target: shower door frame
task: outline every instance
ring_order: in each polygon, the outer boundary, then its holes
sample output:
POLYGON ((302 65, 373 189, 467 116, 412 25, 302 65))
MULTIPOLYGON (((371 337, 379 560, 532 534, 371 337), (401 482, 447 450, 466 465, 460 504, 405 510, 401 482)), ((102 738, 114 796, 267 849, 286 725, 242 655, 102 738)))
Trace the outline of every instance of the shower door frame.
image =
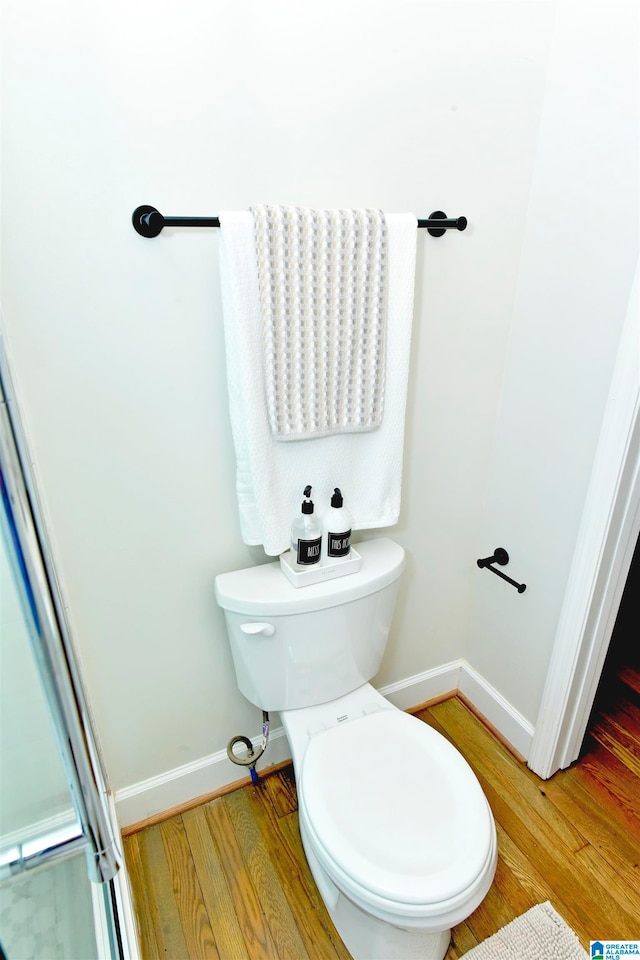
POLYGON ((52 561, 14 390, 4 338, 0 329, 0 447, 5 504, 1 508, 6 514, 14 552, 25 591, 31 622, 31 647, 44 688, 82 837, 73 837, 65 843, 36 851, 28 861, 19 847, 17 859, 4 864, 3 872, 12 875, 67 854, 84 846, 90 878, 97 883, 109 882, 118 874, 122 859, 92 727, 52 561))

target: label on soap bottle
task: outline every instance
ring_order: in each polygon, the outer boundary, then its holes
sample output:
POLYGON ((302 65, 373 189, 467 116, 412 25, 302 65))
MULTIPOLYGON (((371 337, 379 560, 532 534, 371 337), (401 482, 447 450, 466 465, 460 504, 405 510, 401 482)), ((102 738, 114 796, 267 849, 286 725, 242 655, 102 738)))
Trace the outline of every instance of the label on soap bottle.
POLYGON ((340 533, 335 533, 329 532, 327 536, 327 552, 329 557, 339 558, 348 556, 350 551, 351 530, 340 533))
POLYGON ((321 546, 322 538, 321 537, 311 540, 307 540, 299 539, 297 543, 297 563, 301 565, 310 565, 320 562, 321 546))

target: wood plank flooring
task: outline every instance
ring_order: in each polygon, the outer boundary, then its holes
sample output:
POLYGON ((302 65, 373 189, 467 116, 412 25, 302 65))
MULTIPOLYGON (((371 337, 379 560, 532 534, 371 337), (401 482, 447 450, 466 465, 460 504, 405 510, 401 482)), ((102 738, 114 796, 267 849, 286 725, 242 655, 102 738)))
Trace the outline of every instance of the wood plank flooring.
MULTIPOLYGON (((416 715, 452 741, 470 762, 491 804, 498 830, 499 860, 495 881, 486 899, 467 921, 455 928, 447 960, 455 960, 534 904, 548 899, 576 932, 586 948, 590 939, 635 939, 640 937, 640 701, 631 686, 623 685, 624 695, 601 706, 579 763, 543 782, 511 755, 457 697, 422 710, 416 715)), ((125 838, 125 855, 132 885, 143 959, 179 960, 350 960, 316 890, 304 857, 298 831, 296 790, 291 766, 250 785, 125 838)))

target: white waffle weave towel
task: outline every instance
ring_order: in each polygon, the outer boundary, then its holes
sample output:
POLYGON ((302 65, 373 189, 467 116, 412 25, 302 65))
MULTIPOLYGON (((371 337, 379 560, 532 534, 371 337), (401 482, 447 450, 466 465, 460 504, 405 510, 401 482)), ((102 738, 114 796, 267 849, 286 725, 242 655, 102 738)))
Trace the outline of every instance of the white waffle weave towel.
POLYGON ((388 298, 386 331, 384 416, 379 428, 362 432, 347 432, 283 443, 274 437, 269 420, 264 380, 261 311, 253 214, 249 212, 221 212, 220 217, 219 253, 230 413, 237 466, 236 482, 241 532, 245 544, 263 544, 266 553, 274 557, 289 548, 291 519, 299 512, 305 485, 312 484, 312 497, 319 513, 328 506, 334 487, 340 487, 353 520, 353 530, 387 527, 396 523, 400 512, 405 417, 414 297, 417 221, 414 214, 386 214, 388 249, 388 298))
POLYGON ((253 208, 264 344, 264 367, 267 407, 272 433, 281 441, 376 429, 382 421, 384 394, 387 281, 387 235, 384 214, 377 210, 316 210, 293 207, 260 205, 253 208))

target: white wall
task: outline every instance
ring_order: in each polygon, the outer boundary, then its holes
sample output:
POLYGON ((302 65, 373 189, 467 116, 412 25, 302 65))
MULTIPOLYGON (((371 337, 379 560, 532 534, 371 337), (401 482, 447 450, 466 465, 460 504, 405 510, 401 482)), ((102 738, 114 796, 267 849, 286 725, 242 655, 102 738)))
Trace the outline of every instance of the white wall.
MULTIPOLYGON (((499 458, 500 442, 492 453, 507 340, 517 288, 522 303, 526 268, 518 281, 555 11, 555 3, 331 0, 319 7, 295 3, 141 2, 114 0, 98 9, 74 0, 6 0, 4 16, 4 307, 15 370, 84 672, 111 783, 122 788, 217 751, 237 732, 258 732, 259 713, 236 692, 222 617, 212 595, 215 574, 265 559, 240 541, 234 494, 234 462, 227 410, 215 231, 168 231, 152 242, 134 234, 130 214, 139 203, 153 203, 166 214, 205 214, 266 201, 323 207, 372 205, 427 216, 434 208, 470 218, 467 233, 420 239, 402 516, 392 533, 408 550, 408 567, 380 684, 411 676, 465 654, 474 618, 471 605, 478 550, 504 531, 483 521, 488 471, 499 458)), ((530 554, 508 524, 503 538, 517 557, 530 554)), ((493 646, 483 667, 491 673, 502 652, 493 646)))
POLYGON ((467 655, 478 671, 535 724, 554 639, 638 255, 639 99, 639 7, 629 3, 573 5, 560 4, 555 27, 503 387, 487 484, 487 499, 478 556, 491 553, 496 546, 506 546, 512 558, 504 572, 528 584, 523 596, 486 572, 474 584, 472 623, 467 655))

